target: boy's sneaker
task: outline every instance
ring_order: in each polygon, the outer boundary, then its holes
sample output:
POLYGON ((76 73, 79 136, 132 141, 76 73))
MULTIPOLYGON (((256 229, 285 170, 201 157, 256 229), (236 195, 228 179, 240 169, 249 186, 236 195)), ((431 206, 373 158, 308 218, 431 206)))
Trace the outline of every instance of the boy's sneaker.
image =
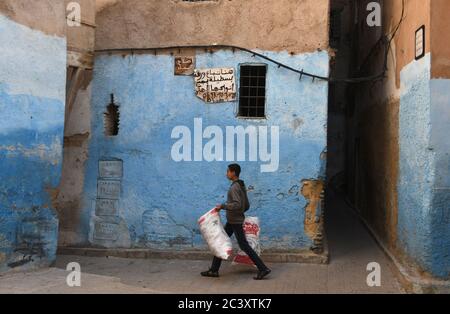
POLYGON ((256 277, 253 278, 256 280, 262 280, 271 273, 271 270, 269 269, 265 269, 267 270, 259 271, 258 272, 258 273, 256 277))
POLYGON ((201 273, 201 276, 205 277, 218 278, 219 276, 219 272, 215 271, 212 271, 211 269, 207 271, 201 273))

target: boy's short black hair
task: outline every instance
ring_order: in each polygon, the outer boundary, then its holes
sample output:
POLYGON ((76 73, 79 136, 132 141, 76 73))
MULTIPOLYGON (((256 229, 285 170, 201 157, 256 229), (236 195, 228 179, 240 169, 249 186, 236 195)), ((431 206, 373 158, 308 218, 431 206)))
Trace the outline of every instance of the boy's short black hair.
POLYGON ((241 168, 240 165, 236 164, 232 164, 228 166, 228 169, 233 172, 234 172, 237 177, 239 177, 241 172, 241 168))

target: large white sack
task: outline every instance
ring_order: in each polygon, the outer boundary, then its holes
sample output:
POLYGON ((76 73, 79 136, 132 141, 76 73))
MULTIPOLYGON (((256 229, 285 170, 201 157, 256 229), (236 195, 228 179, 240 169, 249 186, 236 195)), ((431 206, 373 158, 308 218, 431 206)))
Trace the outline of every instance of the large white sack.
MULTIPOLYGON (((246 217, 243 227, 246 238, 249 244, 258 255, 262 254, 261 253, 261 248, 259 239, 260 235, 260 223, 259 218, 255 217, 246 217)), ((233 260, 233 265, 244 265, 255 266, 253 262, 246 253, 239 249, 237 254, 233 260)))
POLYGON ((210 250, 213 255, 226 261, 233 253, 232 247, 232 243, 230 237, 226 233, 222 224, 221 221, 220 215, 218 210, 214 208, 210 211, 201 217, 198 222, 200 227, 200 230, 209 247, 210 250))

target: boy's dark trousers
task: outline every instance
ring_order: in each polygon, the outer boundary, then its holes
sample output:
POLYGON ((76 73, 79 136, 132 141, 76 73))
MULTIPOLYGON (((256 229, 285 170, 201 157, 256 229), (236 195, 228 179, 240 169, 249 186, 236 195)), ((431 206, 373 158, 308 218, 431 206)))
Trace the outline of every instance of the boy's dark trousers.
MULTIPOLYGON (((257 267, 259 271, 263 271, 268 269, 266 266, 249 244, 246 238, 242 224, 233 224, 227 223, 225 226, 225 230, 227 234, 231 237, 234 233, 236 237, 238 244, 242 251, 243 251, 247 254, 257 267)), ((217 272, 219 271, 222 261, 223 260, 217 257, 214 257, 211 268, 212 271, 217 272)))

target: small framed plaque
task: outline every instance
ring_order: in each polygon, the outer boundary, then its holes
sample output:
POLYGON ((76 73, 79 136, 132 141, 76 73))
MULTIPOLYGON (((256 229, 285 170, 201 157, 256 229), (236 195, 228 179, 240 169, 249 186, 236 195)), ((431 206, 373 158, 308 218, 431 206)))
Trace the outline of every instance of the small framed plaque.
POLYGON ((415 36, 415 59, 418 60, 424 57, 425 55, 425 25, 423 25, 416 31, 415 36))

